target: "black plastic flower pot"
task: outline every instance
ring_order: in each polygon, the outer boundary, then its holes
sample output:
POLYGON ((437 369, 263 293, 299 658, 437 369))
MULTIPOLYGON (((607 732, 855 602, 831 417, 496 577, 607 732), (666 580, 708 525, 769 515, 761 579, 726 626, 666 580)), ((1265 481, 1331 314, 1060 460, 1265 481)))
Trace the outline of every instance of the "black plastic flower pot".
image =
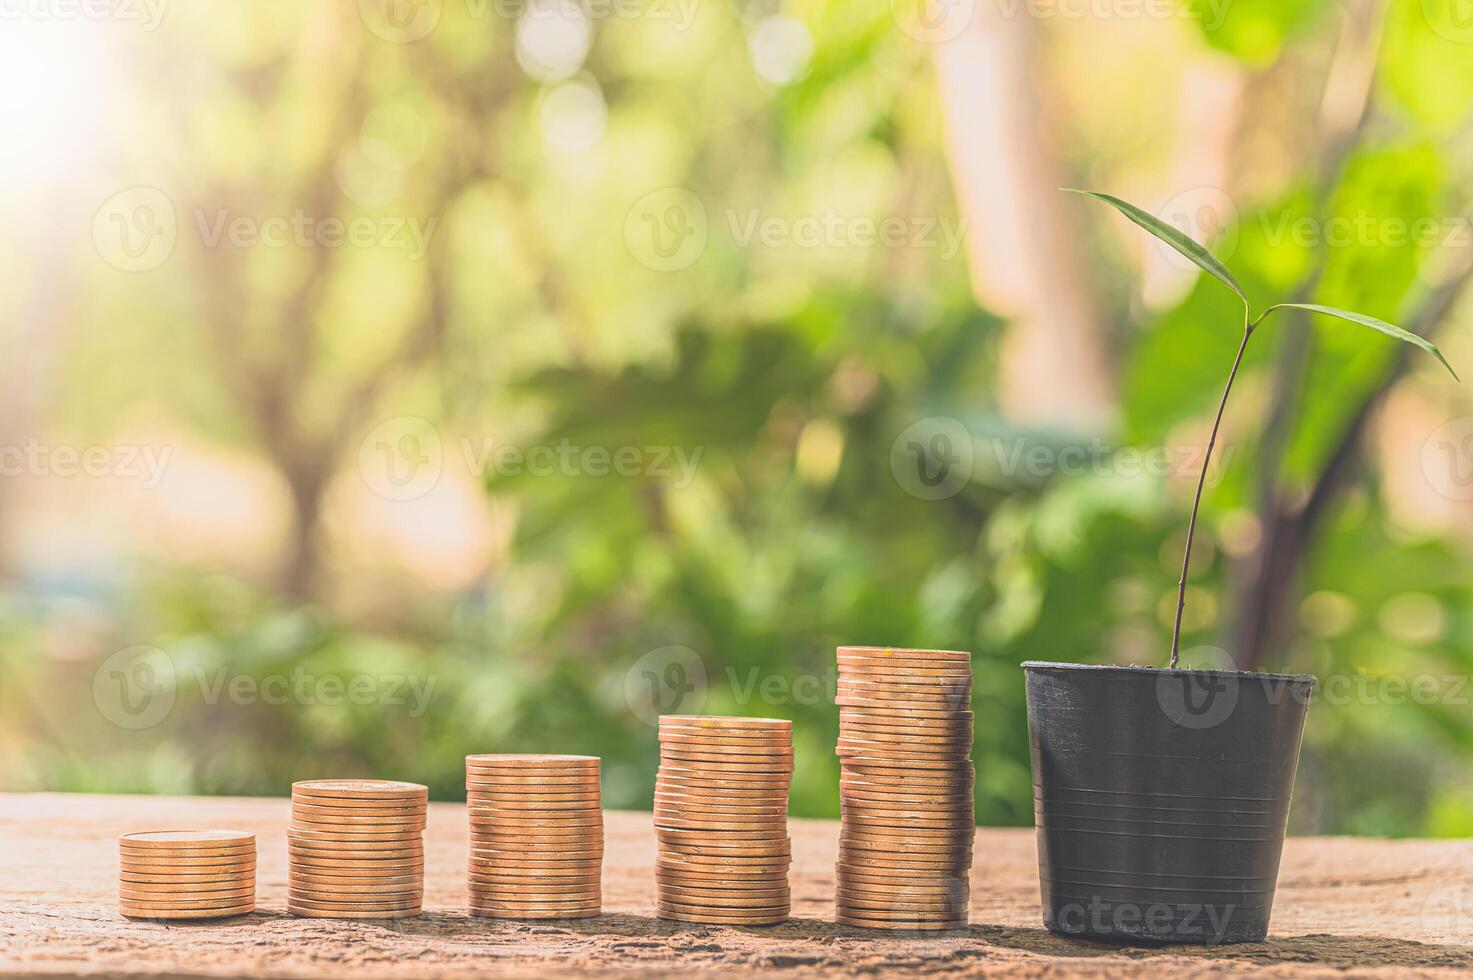
POLYGON ((1260 941, 1267 934, 1306 710, 1315 681, 1312 676, 1028 662, 1025 669, 1043 912, 1046 927, 1059 934, 1108 942, 1209 944, 1260 941))

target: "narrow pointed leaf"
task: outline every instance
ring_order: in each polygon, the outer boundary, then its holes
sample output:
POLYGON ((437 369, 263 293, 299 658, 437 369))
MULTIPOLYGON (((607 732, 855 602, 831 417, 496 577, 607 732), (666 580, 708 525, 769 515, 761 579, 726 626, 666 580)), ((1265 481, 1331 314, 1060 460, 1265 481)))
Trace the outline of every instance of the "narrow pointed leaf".
POLYGON ((1229 270, 1212 254, 1178 229, 1135 206, 1114 196, 1102 193, 1071 188, 1063 188, 1063 190, 1097 199, 1113 206, 1133 222, 1170 246, 1198 266, 1224 283, 1248 303, 1247 295, 1229 270))
POLYGON ((1397 339, 1414 345, 1435 356, 1452 375, 1456 379, 1460 380, 1457 374, 1436 346, 1424 338, 1399 327, 1367 315, 1326 306, 1314 304, 1284 303, 1270 308, 1266 313, 1276 309, 1295 309, 1335 317, 1362 325, 1397 339))

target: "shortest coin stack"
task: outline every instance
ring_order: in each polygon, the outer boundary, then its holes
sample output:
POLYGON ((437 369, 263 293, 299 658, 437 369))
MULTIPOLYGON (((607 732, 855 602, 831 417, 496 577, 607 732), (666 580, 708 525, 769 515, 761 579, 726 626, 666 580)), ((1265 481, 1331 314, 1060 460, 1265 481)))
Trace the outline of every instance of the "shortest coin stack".
POLYGON ((421 914, 424 862, 423 836, 427 812, 427 787, 418 784, 378 780, 313 780, 293 783, 291 824, 288 830, 289 860, 288 912, 303 917, 357 919, 398 919, 421 914))
POLYGON ((141 919, 210 919, 247 914, 255 909, 256 842, 254 834, 233 830, 200 830, 196 831, 158 831, 126 834, 120 837, 119 909, 124 916, 141 919))
POLYGON ((470 830, 468 893, 471 915, 515 919, 559 919, 597 916, 601 910, 601 869, 604 845, 599 758, 594 756, 481 754, 466 757, 467 802, 470 830))

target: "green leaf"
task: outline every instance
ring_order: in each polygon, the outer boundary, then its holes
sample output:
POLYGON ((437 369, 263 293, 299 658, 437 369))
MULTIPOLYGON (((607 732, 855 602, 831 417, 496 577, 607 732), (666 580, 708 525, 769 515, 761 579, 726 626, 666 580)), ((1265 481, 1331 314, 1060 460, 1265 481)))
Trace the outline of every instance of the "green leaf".
POLYGON ((1367 315, 1316 304, 1285 303, 1275 305, 1264 312, 1260 319, 1277 309, 1296 309, 1339 318, 1362 325, 1397 339, 1417 346, 1436 357, 1452 375, 1456 379, 1460 381, 1459 377, 1438 348, 1428 340, 1399 327, 1367 315))
POLYGON ((1248 299, 1243 289, 1225 266, 1207 250, 1179 230, 1137 207, 1111 195, 1072 188, 1062 188, 1066 191, 1091 197, 1110 204, 1135 223, 1169 245, 1192 262, 1227 285, 1248 305, 1248 299))

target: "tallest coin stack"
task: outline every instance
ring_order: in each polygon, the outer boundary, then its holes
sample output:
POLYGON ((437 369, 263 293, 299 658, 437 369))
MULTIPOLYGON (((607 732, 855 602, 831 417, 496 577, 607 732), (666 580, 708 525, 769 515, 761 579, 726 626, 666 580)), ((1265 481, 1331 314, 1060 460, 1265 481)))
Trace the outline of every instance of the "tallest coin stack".
POLYGON ((974 831, 970 654, 964 652, 840 646, 837 653, 840 732, 837 750, 841 763, 841 844, 837 867, 836 918, 841 924, 882 929, 945 929, 966 926, 969 912, 969 879, 974 831))

